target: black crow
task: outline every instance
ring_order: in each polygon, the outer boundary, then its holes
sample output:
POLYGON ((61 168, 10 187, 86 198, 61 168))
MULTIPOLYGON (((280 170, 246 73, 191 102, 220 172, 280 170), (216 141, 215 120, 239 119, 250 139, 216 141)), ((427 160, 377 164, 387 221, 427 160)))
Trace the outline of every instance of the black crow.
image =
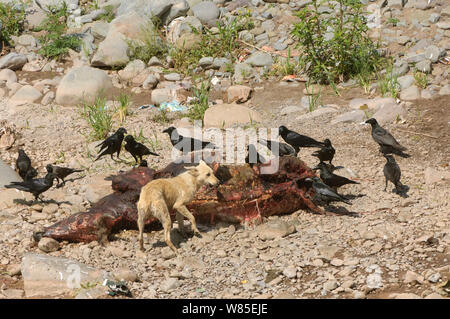
POLYGON ((53 173, 58 181, 59 183, 59 180, 62 180, 62 184, 60 185, 65 185, 65 180, 63 179, 73 173, 77 172, 81 172, 84 170, 79 169, 75 169, 66 167, 62 167, 49 164, 46 167, 48 172, 50 168, 51 170, 52 168, 53 173))
POLYGON ((324 146, 324 143, 316 141, 314 139, 304 135, 301 135, 295 132, 290 130, 284 126, 280 126, 279 129, 279 133, 285 142, 292 146, 295 150, 296 153, 298 153, 301 147, 320 147, 324 146))
POLYGON ((312 179, 310 178, 305 179, 306 182, 312 182, 312 187, 314 188, 315 192, 315 197, 316 199, 326 203, 328 205, 330 202, 337 201, 343 202, 349 205, 351 205, 350 201, 345 197, 341 195, 340 195, 334 190, 330 187, 321 182, 319 178, 317 177, 313 177, 312 179))
MULTIPOLYGON (((16 167, 21 178, 25 180, 27 175, 28 170, 33 170, 35 171, 32 171, 37 173, 35 169, 32 168, 30 159, 27 155, 23 149, 19 149, 18 153, 18 157, 16 161, 16 167)), ((36 175, 34 176, 30 176, 33 174, 29 174, 28 177, 35 177, 36 175)))
POLYGON ((266 163, 266 159, 260 154, 258 153, 256 148, 253 144, 249 144, 247 147, 247 155, 245 159, 245 162, 251 166, 252 166, 255 164, 261 164, 266 163))
POLYGON ((172 126, 164 130, 163 129, 163 133, 169 134, 170 140, 173 147, 183 152, 183 155, 193 151, 197 151, 206 148, 215 148, 215 145, 213 143, 201 141, 190 137, 185 137, 179 134, 176 128, 172 126))
POLYGON ((138 156, 141 163, 142 159, 142 156, 147 155, 159 156, 159 155, 155 153, 150 151, 146 146, 141 143, 137 142, 132 135, 127 135, 125 138, 125 142, 126 142, 125 146, 125 150, 126 150, 133 156, 136 161, 136 165, 138 162, 138 156))
POLYGON ((296 151, 289 145, 285 143, 281 143, 277 141, 268 140, 260 139, 258 142, 263 145, 267 147, 275 156, 275 152, 274 149, 278 148, 278 156, 292 156, 296 157, 297 155, 296 151))
POLYGON ((399 144, 391 134, 385 129, 381 127, 378 123, 375 118, 372 118, 364 122, 370 124, 372 128, 372 132, 371 133, 374 140, 386 151, 391 151, 395 150, 400 151, 404 151, 408 149, 399 144))
POLYGON ((28 180, 23 182, 13 182, 9 185, 5 185, 6 188, 13 188, 27 192, 31 193, 35 196, 35 200, 39 200, 39 195, 43 193, 49 189, 53 186, 53 181, 56 177, 52 172, 48 172, 44 178, 40 178, 28 180))
POLYGON ((395 154, 399 156, 404 158, 408 158, 412 156, 408 154, 403 152, 403 151, 396 149, 394 147, 386 145, 380 145, 380 152, 384 155, 395 154))
POLYGON ((387 161, 385 165, 383 170, 386 182, 385 188, 384 191, 386 191, 388 183, 388 181, 391 181, 395 186, 396 192, 401 193, 403 189, 403 185, 400 181, 401 176, 401 172, 400 168, 396 162, 394 157, 391 155, 384 155, 387 161))
POLYGON ((119 156, 124 136, 127 132, 126 129, 121 127, 112 135, 104 140, 104 141, 97 145, 97 147, 101 146, 99 152, 101 152, 95 160, 96 161, 100 158, 105 155, 110 154, 112 160, 113 158, 113 154, 117 152, 117 158, 120 159, 119 156))
POLYGON ((148 167, 148 164, 146 160, 142 160, 139 165, 139 167, 148 167))
POLYGON ((312 169, 314 170, 319 169, 320 171, 320 177, 325 184, 331 187, 337 187, 335 188, 348 184, 361 184, 358 182, 354 181, 342 176, 337 175, 333 173, 329 170, 327 165, 323 162, 322 162, 317 165, 317 166, 312 169))
POLYGON ((324 143, 324 146, 319 150, 316 151, 311 155, 319 158, 320 162, 329 161, 330 165, 335 154, 335 150, 332 145, 330 140, 329 139, 325 139, 323 143, 324 143))

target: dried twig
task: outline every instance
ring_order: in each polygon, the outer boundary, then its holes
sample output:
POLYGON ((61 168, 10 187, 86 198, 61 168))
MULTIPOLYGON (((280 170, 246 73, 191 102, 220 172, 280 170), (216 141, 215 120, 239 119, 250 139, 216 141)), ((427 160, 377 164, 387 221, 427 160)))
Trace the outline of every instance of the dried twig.
POLYGON ((422 133, 416 132, 411 131, 398 128, 394 128, 397 130, 412 134, 417 135, 419 135, 435 139, 439 139, 439 137, 437 137, 430 135, 422 133))

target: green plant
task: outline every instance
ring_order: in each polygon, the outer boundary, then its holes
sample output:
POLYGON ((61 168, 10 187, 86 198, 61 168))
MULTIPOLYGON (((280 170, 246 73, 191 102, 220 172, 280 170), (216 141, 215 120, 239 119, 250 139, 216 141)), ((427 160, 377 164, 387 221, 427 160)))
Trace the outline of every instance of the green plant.
POLYGON ((48 6, 48 12, 46 13, 46 17, 42 23, 35 31, 45 31, 45 34, 39 38, 40 42, 42 43, 42 47, 39 51, 39 53, 48 58, 53 59, 60 59, 68 53, 69 49, 76 50, 81 46, 82 41, 77 35, 65 35, 67 28, 66 21, 69 15, 66 2, 62 2, 62 6, 48 6))
POLYGON ((165 110, 160 110, 154 117, 153 115, 152 121, 156 122, 160 124, 164 125, 170 122, 170 120, 168 118, 165 110))
POLYGON ((393 26, 397 26, 398 22, 399 22, 401 21, 397 18, 389 17, 386 22, 388 24, 392 24, 393 26))
POLYGON ((425 73, 418 71, 417 70, 414 74, 415 84, 416 82, 417 86, 423 89, 424 89, 427 87, 428 81, 427 75, 425 73))
POLYGON ((240 48, 240 42, 238 41, 238 35, 240 31, 253 27, 250 17, 250 13, 241 13, 236 16, 225 20, 217 21, 216 25, 217 31, 216 33, 205 27, 202 32, 192 27, 192 32, 199 36, 199 42, 188 48, 183 44, 170 50, 170 55, 173 61, 175 69, 184 74, 190 74, 194 68, 198 65, 198 61, 203 57, 225 57, 233 59, 237 56, 237 53, 240 48))
POLYGON ((154 56, 161 58, 165 56, 168 51, 168 47, 165 43, 160 37, 158 33, 156 28, 150 20, 146 25, 141 28, 141 40, 127 40, 128 45, 130 50, 130 60, 139 59, 146 63, 154 56))
POLYGON ((375 73, 383 59, 377 53, 376 46, 370 39, 368 35, 368 29, 364 15, 362 3, 358 0, 338 0, 334 2, 323 0, 312 0, 311 6, 306 7, 296 14, 301 20, 293 26, 292 34, 299 40, 298 47, 304 52, 303 59, 306 74, 315 81, 319 83, 329 83, 333 84, 339 81, 345 81, 364 72, 375 73), (337 14, 329 14, 320 10, 325 3, 337 14))
POLYGON ((106 104, 106 98, 99 94, 95 99, 94 103, 82 102, 81 109, 81 114, 86 120, 92 129, 91 137, 96 140, 104 139, 112 128, 112 112, 108 108, 106 104))
POLYGON ((193 86, 192 89, 194 100, 193 104, 189 110, 188 117, 192 120, 203 120, 204 114, 207 109, 208 109, 209 105, 209 94, 210 86, 205 81, 201 81, 200 86, 193 86))
POLYGON ((119 104, 116 108, 113 117, 117 117, 119 119, 119 123, 122 124, 125 120, 126 116, 129 115, 129 107, 131 103, 130 100, 130 96, 126 94, 123 93, 119 95, 119 104))
POLYGON ((25 14, 25 7, 23 3, 16 3, 12 2, 10 3, 0 3, 0 41, 1 47, 5 44, 11 44, 11 36, 18 36, 24 30, 25 14))
POLYGON ((271 69, 268 75, 283 75, 281 76, 294 75, 298 73, 299 73, 301 68, 300 63, 291 58, 291 52, 289 48, 288 50, 288 54, 287 58, 277 58, 276 62, 273 64, 271 69))
POLYGON ((319 100, 321 99, 321 94, 322 88, 320 88, 317 92, 313 89, 311 89, 311 79, 309 79, 309 81, 305 84, 305 88, 307 93, 308 99, 308 112, 311 112, 315 110, 320 104, 319 100))
POLYGON ((115 18, 115 10, 113 6, 111 5, 106 5, 108 6, 104 6, 103 8, 105 11, 106 12, 100 15, 99 15, 98 19, 105 21, 109 23, 115 18))
POLYGON ((400 85, 397 80, 398 76, 393 72, 393 67, 390 63, 383 74, 379 76, 380 80, 379 81, 379 85, 381 92, 382 95, 385 96, 389 95, 394 98, 397 98, 399 94, 400 89, 400 85))

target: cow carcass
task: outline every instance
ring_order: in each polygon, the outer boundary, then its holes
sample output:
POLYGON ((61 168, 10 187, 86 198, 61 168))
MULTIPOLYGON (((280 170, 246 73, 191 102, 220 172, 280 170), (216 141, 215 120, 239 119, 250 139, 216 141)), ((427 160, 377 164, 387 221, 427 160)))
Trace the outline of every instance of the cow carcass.
MULTIPOLYGON (((312 201, 314 190, 301 182, 305 179, 315 175, 302 160, 289 156, 279 158, 279 168, 275 174, 261 174, 262 163, 251 167, 247 164, 241 165, 220 165, 216 163, 210 164, 221 183, 218 187, 204 187, 198 191, 193 201, 187 206, 199 223, 213 223, 218 220, 223 221, 241 223, 260 223, 263 217, 278 214, 287 214, 305 208, 318 213, 323 212, 312 201)), ((86 212, 80 212, 56 223, 34 236, 37 241, 42 237, 50 237, 57 240, 64 240, 72 242, 106 241, 110 235, 123 229, 137 229, 137 211, 136 204, 139 198, 141 188, 153 179, 173 177, 184 171, 187 165, 183 163, 172 163, 160 171, 145 167, 137 167, 113 177, 112 182, 113 193, 103 198, 96 203, 86 212)), ((155 219, 146 220, 146 230, 160 223, 155 219)), ((175 213, 171 211, 171 217, 175 218, 175 213)))

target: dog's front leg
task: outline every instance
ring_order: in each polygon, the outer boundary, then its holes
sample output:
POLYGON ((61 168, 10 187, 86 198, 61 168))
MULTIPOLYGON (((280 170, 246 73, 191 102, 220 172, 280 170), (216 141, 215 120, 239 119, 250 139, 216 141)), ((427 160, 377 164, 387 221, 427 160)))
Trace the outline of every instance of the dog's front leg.
POLYGON ((178 206, 174 206, 174 207, 178 213, 179 213, 185 217, 189 220, 192 226, 193 231, 200 237, 202 237, 200 232, 197 227, 196 224, 195 218, 187 208, 183 205, 176 205, 178 206))

